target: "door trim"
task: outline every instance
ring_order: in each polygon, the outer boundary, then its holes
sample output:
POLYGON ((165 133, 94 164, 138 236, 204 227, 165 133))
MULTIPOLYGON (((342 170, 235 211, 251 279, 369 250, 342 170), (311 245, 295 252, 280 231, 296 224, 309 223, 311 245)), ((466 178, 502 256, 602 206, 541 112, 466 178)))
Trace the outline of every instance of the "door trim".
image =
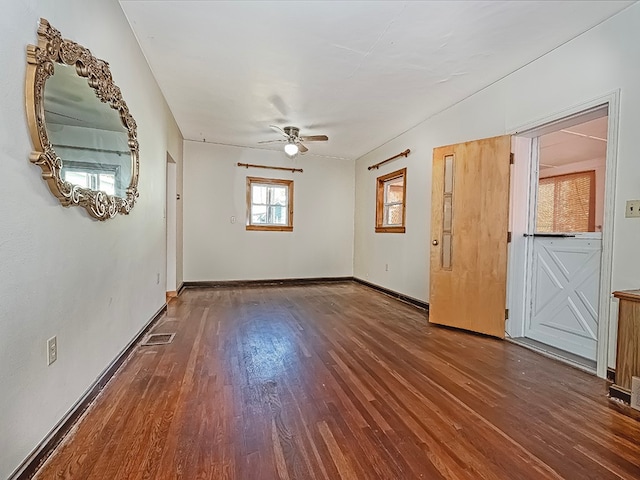
POLYGON ((172 292, 177 292, 177 197, 177 164, 168 151, 166 154, 166 167, 165 171, 166 179, 165 202, 164 209, 165 233, 165 288, 167 295, 172 292))
MULTIPOLYGON (((614 222, 619 120, 620 89, 619 89, 602 96, 519 126, 512 130, 511 134, 515 136, 535 137, 544 126, 604 105, 608 105, 608 139, 606 156, 604 205, 602 239, 602 253, 598 317, 599 315, 597 358, 597 375, 605 379, 608 365, 615 358, 615 332, 611 332, 612 323, 611 318, 614 307, 611 299, 614 222)), ((525 288, 524 278, 514 274, 518 269, 509 267, 508 288, 512 292, 525 288)), ((526 205, 530 204, 532 192, 532 175, 535 169, 533 163, 537 158, 533 152, 528 158, 529 168, 521 169, 529 175, 528 186, 526 190, 526 205)), ((519 309, 524 312, 519 322, 507 323, 507 334, 514 337, 520 332, 524 331, 525 309, 519 309)), ((530 248, 525 248, 524 257, 514 249, 510 249, 509 263, 528 262, 530 248)), ((510 311, 517 311, 517 305, 509 305, 510 311)), ((515 201, 516 192, 512 192, 511 202, 515 201)), ((509 302, 513 300, 518 295, 510 295, 509 302)), ((519 201, 523 200, 522 192, 519 201)))

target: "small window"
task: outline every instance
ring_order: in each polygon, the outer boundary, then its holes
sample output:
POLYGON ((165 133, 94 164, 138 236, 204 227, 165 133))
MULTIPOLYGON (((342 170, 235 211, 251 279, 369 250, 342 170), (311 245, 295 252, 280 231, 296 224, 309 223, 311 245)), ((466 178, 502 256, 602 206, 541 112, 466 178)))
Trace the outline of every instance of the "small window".
POLYGON ((64 180, 80 187, 95 190, 99 190, 111 195, 115 195, 115 175, 110 173, 99 173, 82 171, 78 171, 67 169, 63 176, 64 180))
POLYGON ((116 195, 124 197, 125 193, 118 188, 120 180, 120 166, 116 165, 95 163, 91 162, 77 162, 65 160, 62 169, 61 173, 64 180, 74 185, 89 189, 102 191, 110 195, 116 195))
POLYGON ((406 168, 377 178, 376 219, 376 226, 375 231, 379 233, 405 233, 406 187, 406 168))
POLYGON ((293 180, 287 180, 247 177, 247 211, 246 230, 293 231, 293 180))
POLYGON ((543 178, 539 179, 536 232, 595 232, 595 171, 580 172, 543 178))

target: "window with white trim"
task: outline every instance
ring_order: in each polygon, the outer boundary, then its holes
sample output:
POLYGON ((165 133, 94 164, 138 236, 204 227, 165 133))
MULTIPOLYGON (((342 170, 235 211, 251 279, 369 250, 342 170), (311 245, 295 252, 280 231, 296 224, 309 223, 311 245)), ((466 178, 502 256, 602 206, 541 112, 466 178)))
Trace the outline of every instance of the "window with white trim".
POLYGON ((77 162, 65 160, 61 171, 63 180, 83 188, 102 191, 110 195, 115 195, 124 196, 123 192, 116 191, 120 181, 120 167, 116 165, 85 162, 77 162))
POLYGON ((247 209, 246 230, 293 231, 293 180, 274 179, 254 177, 247 177, 247 209))

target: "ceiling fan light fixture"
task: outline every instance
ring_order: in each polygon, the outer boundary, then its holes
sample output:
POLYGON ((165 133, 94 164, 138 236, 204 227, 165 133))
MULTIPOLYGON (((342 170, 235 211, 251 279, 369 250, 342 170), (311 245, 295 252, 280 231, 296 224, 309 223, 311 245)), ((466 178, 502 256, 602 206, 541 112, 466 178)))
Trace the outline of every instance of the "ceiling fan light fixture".
POLYGON ((290 157, 293 157, 297 155, 299 151, 299 149, 298 145, 292 142, 289 142, 285 144, 284 149, 285 153, 290 157))

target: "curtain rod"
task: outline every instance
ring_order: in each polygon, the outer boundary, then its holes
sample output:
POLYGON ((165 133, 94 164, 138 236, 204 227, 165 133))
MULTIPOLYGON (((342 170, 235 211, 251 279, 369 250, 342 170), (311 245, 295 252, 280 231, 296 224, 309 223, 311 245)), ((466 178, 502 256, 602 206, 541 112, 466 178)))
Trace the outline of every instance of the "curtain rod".
POLYGON ((302 173, 304 169, 292 168, 282 167, 270 166, 251 164, 241 163, 237 163, 238 168, 239 167, 243 167, 250 168, 248 167, 257 168, 269 169, 278 170, 290 171, 293 173, 298 172, 302 173))
POLYGON ((123 151, 108 149, 104 149, 89 147, 76 146, 72 145, 67 145, 59 144, 57 145, 53 145, 53 147, 64 148, 68 149, 81 150, 96 152, 103 153, 114 153, 119 155, 124 154, 131 155, 131 150, 123 151))
POLYGON ((410 149, 406 149, 406 150, 379 163, 372 165, 368 167, 368 170, 377 169, 382 165, 397 158, 402 156, 407 157, 410 152, 410 149))

